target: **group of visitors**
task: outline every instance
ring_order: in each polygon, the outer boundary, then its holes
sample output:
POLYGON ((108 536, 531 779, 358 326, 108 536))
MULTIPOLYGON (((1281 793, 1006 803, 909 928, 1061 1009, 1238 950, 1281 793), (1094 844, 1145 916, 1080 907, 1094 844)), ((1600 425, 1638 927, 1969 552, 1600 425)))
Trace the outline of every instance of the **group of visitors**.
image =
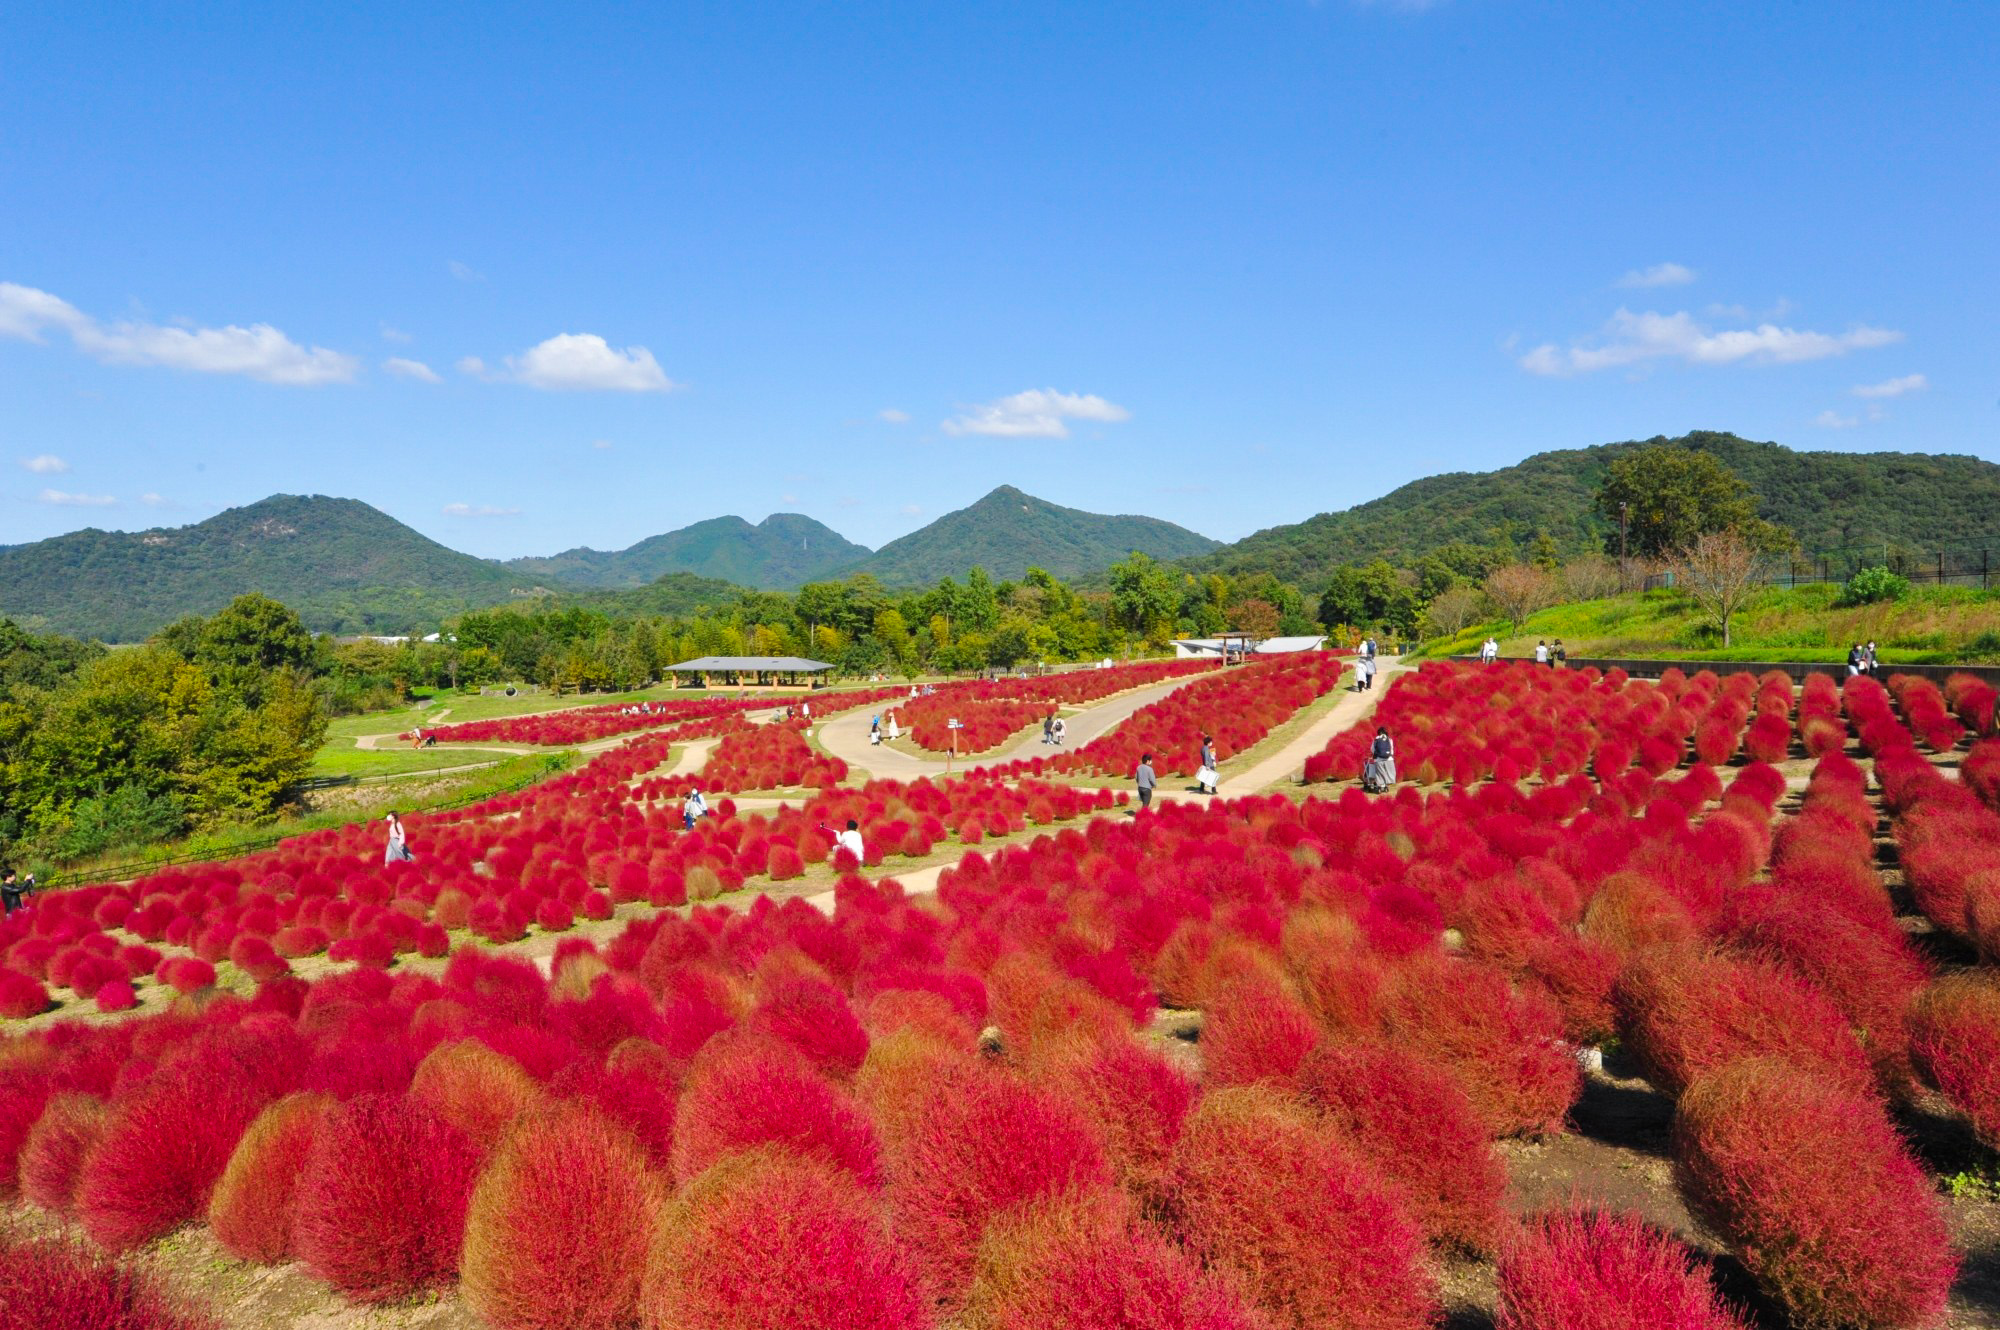
POLYGON ((25 897, 35 889, 36 883, 32 872, 24 878, 18 878, 15 870, 9 868, 0 872, 0 905, 4 905, 4 914, 10 915, 25 905, 25 897))
POLYGON ((1491 665, 1497 661, 1499 650, 1498 640, 1490 635, 1482 644, 1479 650, 1478 658, 1481 665, 1491 665))
POLYGON ((643 715, 665 714, 666 710, 664 703, 657 710, 648 702, 642 702, 638 704, 629 705, 621 708, 619 714, 628 716, 643 715))
POLYGON ((795 706, 787 705, 777 713, 779 722, 789 722, 796 719, 803 719, 810 727, 811 719, 811 712, 809 700, 795 706))
POLYGON ((1371 691, 1377 671, 1377 643, 1372 635, 1363 639, 1358 650, 1356 660, 1356 680, 1353 690, 1357 692, 1371 691))
POLYGON ((690 787, 683 803, 684 830, 691 831, 696 821, 700 818, 710 816, 710 809, 698 784, 690 787))
POLYGON ((1849 677, 1860 675, 1874 676, 1878 671, 1879 666, 1876 643, 1871 640, 1863 644, 1856 643, 1851 647, 1847 657, 1847 672, 1849 677))
POLYGON ((887 740, 894 741, 900 737, 900 725, 895 713, 891 710, 887 715, 886 730, 882 714, 873 714, 870 718, 870 730, 869 741, 871 745, 878 745, 884 741, 885 732, 887 740))
POLYGON ((1538 641, 1535 653, 1535 660, 1538 665, 1554 668, 1564 668, 1567 660, 1566 649, 1561 638, 1556 638, 1552 645, 1546 640, 1538 641))
POLYGON ((1042 743, 1061 747, 1066 736, 1066 722, 1059 714, 1052 712, 1044 718, 1042 728, 1042 743))

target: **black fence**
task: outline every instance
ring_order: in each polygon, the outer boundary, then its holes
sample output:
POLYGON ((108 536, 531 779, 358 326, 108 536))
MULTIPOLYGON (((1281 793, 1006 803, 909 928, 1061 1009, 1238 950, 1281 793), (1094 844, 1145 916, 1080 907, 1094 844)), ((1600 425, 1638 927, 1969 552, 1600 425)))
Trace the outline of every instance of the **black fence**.
MULTIPOLYGON (((1982 548, 1951 551, 1916 551, 1877 547, 1772 557, 1762 569, 1761 580, 1770 585, 1786 587, 1830 583, 1843 584, 1862 570, 1883 567, 1917 585, 1949 585, 1990 590, 2000 578, 2000 552, 1982 548)), ((1640 589, 1653 590, 1673 585, 1672 574, 1658 570, 1636 578, 1640 589)))

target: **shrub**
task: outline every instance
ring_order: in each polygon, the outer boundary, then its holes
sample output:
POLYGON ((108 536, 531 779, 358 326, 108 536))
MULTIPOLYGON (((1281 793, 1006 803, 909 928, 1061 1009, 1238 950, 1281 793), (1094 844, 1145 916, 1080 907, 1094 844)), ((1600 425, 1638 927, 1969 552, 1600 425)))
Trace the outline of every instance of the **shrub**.
POLYGON ((902 1136, 891 1135, 889 1152, 890 1200, 897 1230, 909 1246, 926 1283, 948 1310, 963 1296, 985 1226, 1017 1206, 1057 1195, 1072 1188, 1104 1186, 1111 1178, 1100 1143, 1086 1118, 1064 1101, 1005 1070, 988 1065, 965 1075, 932 1078, 902 1136))
POLYGON ((1842 606, 1857 606, 1900 599, 1910 591, 1908 579, 1882 566, 1862 569, 1853 574, 1844 585, 1836 603, 1842 606))
POLYGON ((541 1086, 518 1062, 474 1038, 438 1045, 419 1064, 409 1086, 409 1095, 433 1109, 444 1121, 459 1129, 481 1151, 491 1150, 514 1119, 541 1098, 541 1086))
POLYGON ((775 1037, 797 1050, 822 1074, 842 1080, 851 1079, 868 1052, 868 1037, 842 993, 826 980, 803 976, 792 976, 778 980, 748 1018, 747 1025, 752 1030, 775 1037))
POLYGON ((1260 975, 1249 975, 1223 985, 1203 1018, 1200 1042, 1204 1082, 1211 1087, 1265 1082, 1284 1087, 1294 1085, 1299 1067, 1320 1036, 1320 1028, 1309 1010, 1275 981, 1260 975))
POLYGON ((1767 1055, 1780 1056, 1857 1094, 1870 1093, 1873 1071, 1841 1012, 1821 994, 1771 962, 1691 952, 1649 954, 1634 961, 1621 977, 1617 991, 1622 1030, 1656 1086, 1673 1096, 1702 1074, 1736 1060, 1767 1055))
POLYGON ((404 1096, 365 1094, 331 1108, 322 1120, 299 1181, 294 1240, 297 1253, 315 1275, 356 1301, 377 1302, 409 1296, 447 1281, 456 1270, 468 1202, 480 1156, 465 1134, 424 1103, 404 1096))
POLYGON ((0 1018, 14 1020, 30 1018, 50 1008, 51 999, 43 983, 15 968, 0 967, 0 1018))
POLYGON ((2000 987, 1986 973, 1976 971, 1944 978, 1920 993, 1912 1006, 1910 1050, 1918 1071, 1964 1114, 1982 1140, 1990 1146, 2000 1143, 2000 987))
POLYGON ((101 1133, 107 1112, 104 1102, 92 1094, 72 1092, 52 1095, 23 1142, 18 1164, 21 1194, 39 1207, 57 1214, 68 1214, 83 1161, 101 1133))
POLYGON ((217 1330, 220 1323, 213 1313, 176 1291, 155 1275, 120 1264, 80 1243, 51 1238, 24 1239, 0 1230, 0 1321, 13 1330, 35 1330, 44 1327, 66 1330, 217 1330))
POLYGON ((1674 1137, 1677 1176, 1690 1202, 1732 1247, 1769 1295, 1802 1324, 1891 1327, 1925 1323, 1942 1312, 1959 1262, 1931 1187, 1877 1103, 1822 1080, 1816 1072, 1774 1059, 1749 1059, 1707 1074, 1689 1088, 1677 1110, 1674 1137))
POLYGON ((1144 1198, 1157 1193, 1187 1115, 1196 1100, 1198 1088, 1193 1078, 1163 1057, 1130 1038, 1094 1044, 1060 1062, 1055 1081, 1066 1099, 1085 1114, 1095 1128, 1118 1182, 1144 1198))
POLYGON ((856 1103, 817 1075, 789 1047, 766 1040, 734 1038, 705 1048, 690 1072, 675 1118, 673 1153, 674 1177, 685 1185, 723 1157, 771 1143, 842 1169, 866 1188, 880 1183, 880 1150, 872 1124, 856 1103))
POLYGON ((1202 1271, 1183 1254, 1134 1219, 1128 1202, 1116 1191, 1071 1193, 1029 1206, 993 1225, 982 1245, 961 1328, 971 1330, 1260 1330, 1265 1323, 1224 1280, 1202 1271))
POLYGON ((277 1264, 292 1256, 297 1186, 322 1119, 334 1102, 330 1095, 300 1091, 266 1107, 243 1134, 211 1196, 207 1219, 219 1243, 235 1257, 262 1264, 277 1264))
POLYGON ((87 1234, 105 1248, 118 1252, 162 1235, 205 1213, 211 1191, 244 1132, 268 1096, 238 1070, 192 1051, 177 1063, 163 1067, 141 1091, 112 1110, 85 1161, 75 1189, 75 1211, 87 1234))
POLYGON ((1703 1265, 1695 1263, 1684 1243, 1647 1225, 1639 1217, 1576 1209, 1540 1215, 1529 1221, 1500 1257, 1497 1330, 1744 1330, 1745 1322, 1720 1301, 1703 1265))
POLYGON ((97 989, 94 1001, 99 1010, 106 1013, 129 1010, 137 1005, 137 993, 129 979, 113 979, 97 989))
POLYGON ((1489 1135, 1539 1134, 1556 1130, 1582 1088, 1579 1064, 1561 1045, 1562 1021, 1552 1005, 1512 992, 1504 975, 1476 963, 1439 958, 1402 967, 1385 1009, 1384 1024, 1395 1042, 1426 1051, 1458 1079, 1489 1135))
POLYGON ((1233 1279, 1280 1327, 1321 1328, 1367 1327, 1371 1330, 1430 1325, 1433 1308, 1421 1267, 1422 1241, 1418 1229, 1401 1210, 1391 1189, 1332 1132, 1264 1086, 1211 1091, 1190 1117, 1174 1154, 1168 1185, 1170 1215, 1181 1242, 1203 1266, 1233 1279))
POLYGON ((1453 1077, 1404 1051, 1379 1044, 1335 1044, 1328 1041, 1313 1052, 1300 1072, 1301 1089, 1356 1151, 1404 1191, 1410 1213, 1431 1238, 1477 1251, 1490 1249, 1502 1226, 1506 1173, 1465 1094, 1453 1077))
POLYGON ((722 1161, 702 1175, 664 1213, 646 1265, 641 1297, 641 1320, 648 1330, 791 1330, 795 1327, 838 1327, 842 1330, 927 1330, 934 1322, 933 1312, 890 1234, 875 1200, 838 1169, 779 1150, 759 1150, 722 1161))
POLYGON ((533 1109, 513 1124, 475 1188, 466 1221, 461 1284, 466 1303, 497 1330, 611 1330, 631 1324, 664 1190, 638 1140, 586 1101, 568 1100, 533 1109))

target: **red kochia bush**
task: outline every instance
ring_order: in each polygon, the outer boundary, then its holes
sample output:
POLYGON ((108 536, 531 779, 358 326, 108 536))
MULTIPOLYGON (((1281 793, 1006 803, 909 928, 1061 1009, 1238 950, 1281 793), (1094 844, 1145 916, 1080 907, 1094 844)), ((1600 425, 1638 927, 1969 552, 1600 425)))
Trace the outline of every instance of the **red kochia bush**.
POLYGON ((791 1327, 838 1327, 842 1330, 928 1330, 935 1322, 933 1310, 889 1232, 877 1201, 838 1169, 769 1148, 726 1159, 707 1171, 664 1213, 646 1267, 641 1297, 641 1321, 650 1330, 781 1330, 791 1327))
POLYGON ((221 1246, 239 1258, 265 1264, 277 1264, 292 1255, 298 1181, 310 1154, 320 1122, 335 1101, 330 1095, 301 1091, 271 1104, 250 1123, 209 1199, 208 1222, 221 1246))
POLYGON ((1675 1095, 1699 1075, 1745 1057, 1779 1056, 1856 1094, 1867 1095, 1873 1086, 1872 1067, 1841 1013, 1826 997, 1772 962, 1692 952, 1661 952, 1642 957, 1628 966, 1617 987, 1622 1030, 1656 1086, 1675 1095))
POLYGON ((51 998, 42 983, 17 969, 0 966, 0 1019, 25 1019, 47 1010, 51 1003, 51 998))
POLYGON ((216 1330, 220 1323, 210 1311, 182 1295, 154 1275, 119 1264, 84 1244, 51 1238, 24 1239, 0 1229, 0 1324, 11 1330, 199 1330, 216 1330))
POLYGON ((1074 1193, 1029 1206, 995 1224, 982 1245, 977 1273, 960 1326, 965 1330, 1199 1330, 1260 1330, 1267 1324, 1225 1281, 1205 1272, 1133 1217, 1130 1204, 1116 1190, 1074 1193))
POLYGON ((1490 1135, 1538 1134, 1556 1129, 1581 1090, 1581 1072, 1576 1060, 1561 1046, 1562 1022, 1553 1005, 1512 991, 1504 975, 1483 964, 1439 958, 1406 966, 1398 975, 1394 992, 1386 1007, 1385 1024, 1392 1037, 1426 1051, 1457 1078, 1490 1135))
POLYGON ((1614 1216, 1600 1211, 1574 1210, 1543 1215, 1529 1221, 1500 1258, 1497 1330, 1742 1330, 1746 1323, 1720 1301, 1703 1264, 1696 1264, 1687 1248, 1672 1236, 1649 1227, 1635 1215, 1614 1216))
POLYGON ((1203 1022, 1200 1041, 1204 1082, 1213 1087, 1266 1081, 1279 1086, 1292 1086, 1300 1065, 1319 1038, 1320 1028, 1308 1009, 1273 980, 1261 975, 1248 975, 1226 984, 1213 1000, 1203 1022))
POLYGON ((1490 1247, 1502 1225, 1506 1173, 1464 1092, 1449 1074, 1422 1062, 1408 1051, 1377 1044, 1326 1044, 1313 1051, 1300 1072, 1300 1087, 1358 1152, 1403 1189, 1411 1214, 1431 1238, 1479 1251, 1490 1247))
POLYGON ((1828 1083, 1819 1072, 1771 1058, 1739 1061, 1698 1079, 1682 1098, 1674 1121, 1676 1172, 1686 1197, 1738 1254, 1766 1291, 1800 1324, 1892 1327, 1926 1323, 1942 1312, 1959 1263, 1931 1186, 1877 1103, 1828 1083))
POLYGON ((1251 1086, 1210 1092, 1190 1117, 1177 1147, 1167 1185, 1172 1223, 1185 1247, 1204 1267, 1227 1275, 1280 1326, 1298 1330, 1391 1329, 1429 1325, 1434 1311, 1421 1264, 1422 1238, 1386 1183, 1329 1129, 1267 1087, 1251 1086))
POLYGON ((820 1073, 847 1081, 860 1067, 868 1048, 868 1037, 842 993, 825 980, 795 975, 775 981, 768 994, 752 1012, 747 1023, 750 1029, 779 1038, 802 1054, 820 1073))
POLYGON ((466 1221, 461 1286, 466 1302, 497 1330, 616 1330, 633 1322, 646 1259, 665 1190, 637 1139, 587 1101, 567 1099, 531 1111, 512 1126, 475 1188, 466 1221))
POLYGON ((1066 1102, 1007 1071, 985 1065, 969 1075, 939 1077, 924 1092, 910 1119, 891 1135, 889 1197, 899 1233, 909 1245, 928 1286, 946 1307, 955 1307, 964 1292, 985 1225, 1016 1207, 1078 1187, 1100 1187, 1111 1179, 1101 1145, 1089 1122, 1066 1102))
POLYGON ((674 1176, 682 1183, 690 1182, 720 1158, 763 1145, 777 1144, 845 1170, 860 1184, 872 1188, 880 1182, 880 1150, 871 1121, 853 1100, 814 1073, 801 1057, 782 1044, 763 1040, 733 1040, 707 1047, 692 1068, 676 1114, 673 1150, 674 1176))
POLYGON ((402 1096, 369 1093, 333 1107, 322 1120, 299 1183, 294 1242, 298 1254, 315 1275, 357 1301, 374 1302, 404 1297, 445 1282, 456 1271, 466 1209, 480 1159, 468 1138, 426 1105, 402 1096))
POLYGON ((1975 971, 1942 979, 1918 995, 1911 1012, 1910 1050, 1918 1071, 1953 1103, 1990 1147, 2000 1142, 2000 987, 1985 972, 1975 971))
POLYGON ((73 1092, 52 1096, 26 1136, 19 1158, 20 1189, 25 1198, 44 1209, 59 1214, 68 1214, 82 1163, 101 1133, 107 1112, 104 1102, 94 1095, 73 1092))

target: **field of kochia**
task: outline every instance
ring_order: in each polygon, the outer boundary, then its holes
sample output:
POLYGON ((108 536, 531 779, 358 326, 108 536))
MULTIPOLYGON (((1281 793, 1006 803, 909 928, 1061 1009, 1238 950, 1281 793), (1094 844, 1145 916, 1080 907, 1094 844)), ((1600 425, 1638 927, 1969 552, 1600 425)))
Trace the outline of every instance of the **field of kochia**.
POLYGON ((444 1297, 499 1330, 847 1330, 1395 1330, 1455 1322, 1520 1330, 1963 1325, 1966 1214, 1908 1132, 1912 1120, 1951 1121, 1987 1150, 2000 1133, 2000 752, 1993 689, 1968 675, 1928 681, 1670 673, 1656 684, 1587 671, 1429 664, 1352 698, 1293 786, 1231 793, 1228 766, 1341 684, 1341 660, 1314 653, 1224 670, 1149 666, 941 697, 997 749, 1054 708, 1179 683, 1087 746, 947 777, 863 781, 813 737, 833 711, 892 705, 906 690, 838 694, 806 720, 757 722, 734 704, 498 721, 484 741, 573 743, 583 728, 631 736, 570 774, 466 810, 409 820, 416 861, 384 864, 380 825, 319 831, 257 856, 44 895, 0 924, 0 1187, 17 1213, 0 1231, 0 1306, 17 1326, 189 1329, 256 1322, 155 1259, 169 1234, 201 1225, 227 1265, 288 1266, 364 1308, 444 1297), (1586 1185, 1551 1201, 1525 1188, 1521 1162, 1590 1130, 1580 1104, 1610 1092, 1660 1101, 1679 1227, 1586 1185), (672 751, 710 744, 699 778, 716 814, 685 828, 672 751), (1393 735, 1402 785, 1380 797, 1355 784, 1379 725, 1393 735), (1216 737, 1229 798, 1184 793, 1203 735, 1216 737), (1163 797, 1141 812, 1128 793, 1142 753, 1161 771, 1163 797), (920 892, 896 882, 897 865, 943 858, 920 892), (1607 1092, 1605 1049, 1641 1087, 1607 1092), (831 839, 852 818, 865 841, 859 859, 831 839))

